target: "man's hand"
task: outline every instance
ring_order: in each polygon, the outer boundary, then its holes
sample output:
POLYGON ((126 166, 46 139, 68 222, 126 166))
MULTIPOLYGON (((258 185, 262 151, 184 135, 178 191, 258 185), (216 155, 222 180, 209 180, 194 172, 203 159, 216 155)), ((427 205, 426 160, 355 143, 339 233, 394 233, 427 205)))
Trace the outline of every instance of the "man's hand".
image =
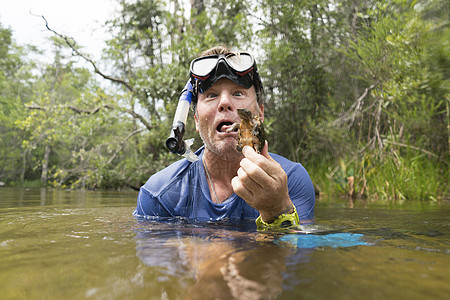
POLYGON ((268 154, 268 144, 267 140, 261 154, 257 154, 254 149, 248 146, 244 147, 242 151, 244 157, 240 163, 240 168, 238 169, 237 176, 233 178, 231 183, 235 193, 246 201, 251 206, 259 211, 263 221, 270 223, 279 215, 293 212, 293 204, 288 193, 287 180, 287 176, 282 167, 268 154))

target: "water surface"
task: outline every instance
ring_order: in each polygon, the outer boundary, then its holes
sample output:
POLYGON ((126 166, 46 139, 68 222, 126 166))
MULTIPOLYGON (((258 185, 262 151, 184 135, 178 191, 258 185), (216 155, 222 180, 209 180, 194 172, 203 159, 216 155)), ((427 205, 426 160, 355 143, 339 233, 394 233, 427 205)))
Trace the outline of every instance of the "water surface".
POLYGON ((259 299, 447 299, 450 294, 450 207, 449 203, 410 201, 402 203, 358 201, 354 203, 338 199, 318 200, 316 207, 316 224, 287 232, 271 233, 255 231, 253 223, 205 222, 136 220, 131 214, 135 206, 137 194, 133 192, 106 192, 0 188, 0 290, 2 299, 259 299))

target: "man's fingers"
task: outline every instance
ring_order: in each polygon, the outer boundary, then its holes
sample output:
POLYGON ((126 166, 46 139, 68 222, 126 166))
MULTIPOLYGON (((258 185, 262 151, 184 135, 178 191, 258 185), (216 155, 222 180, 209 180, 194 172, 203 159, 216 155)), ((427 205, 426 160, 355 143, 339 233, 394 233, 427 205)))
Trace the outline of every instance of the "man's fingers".
POLYGON ((268 143, 266 139, 265 144, 262 150, 261 151, 261 155, 262 155, 268 159, 271 160, 273 160, 270 155, 268 151, 268 143))
POLYGON ((232 179, 231 183, 233 190, 237 195, 243 199, 249 200, 253 199, 253 194, 242 182, 237 175, 232 179))
POLYGON ((270 184, 273 180, 273 178, 262 168, 257 164, 252 161, 248 158, 243 158, 240 163, 241 168, 244 173, 245 171, 245 178, 247 177, 262 187, 267 186, 265 185, 270 184))
POLYGON ((257 154, 255 150, 249 146, 245 146, 242 151, 244 157, 241 161, 241 167, 248 173, 251 178, 260 184, 266 184, 263 182, 269 179, 261 176, 257 177, 256 178, 254 174, 258 175, 260 169, 270 177, 271 175, 274 180, 278 178, 281 168, 281 166, 269 155, 268 150, 268 145, 267 140, 261 154, 257 154), (248 163, 251 162, 252 164, 248 163), (258 168, 254 167, 257 166, 258 168), (251 165, 254 164, 254 166, 251 165))
POLYGON ((247 172, 242 168, 239 168, 237 173, 238 177, 241 181, 245 187, 251 191, 262 188, 263 186, 251 178, 247 172))

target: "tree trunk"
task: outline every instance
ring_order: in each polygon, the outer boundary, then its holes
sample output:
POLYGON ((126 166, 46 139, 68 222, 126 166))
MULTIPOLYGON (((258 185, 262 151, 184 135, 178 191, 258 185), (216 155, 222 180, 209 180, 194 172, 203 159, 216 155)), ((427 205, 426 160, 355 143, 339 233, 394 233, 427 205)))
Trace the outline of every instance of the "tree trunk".
POLYGON ((191 0, 191 10, 196 17, 198 15, 205 10, 204 0, 191 0))
POLYGON ((49 145, 47 144, 45 147, 45 151, 43 160, 42 161, 42 167, 41 182, 44 187, 47 183, 48 169, 49 157, 50 151, 51 149, 49 145))
POLYGON ((204 0, 191 0, 191 18, 192 30, 197 33, 198 33, 199 35, 202 30, 201 28, 197 28, 196 20, 197 16, 201 14, 205 9, 204 0))
POLYGON ((24 181, 24 180, 26 169, 27 160, 28 150, 25 150, 25 151, 23 155, 23 159, 22 170, 20 176, 20 180, 23 185, 24 181))

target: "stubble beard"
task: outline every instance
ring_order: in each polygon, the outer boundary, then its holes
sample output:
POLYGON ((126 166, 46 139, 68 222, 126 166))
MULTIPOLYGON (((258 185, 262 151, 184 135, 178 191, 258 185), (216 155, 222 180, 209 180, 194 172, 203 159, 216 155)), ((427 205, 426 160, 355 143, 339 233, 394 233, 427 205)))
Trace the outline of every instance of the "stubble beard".
POLYGON ((218 142, 214 142, 214 132, 211 133, 206 130, 199 123, 199 134, 205 146, 205 149, 224 159, 234 159, 238 158, 242 155, 236 148, 237 141, 233 139, 233 142, 230 141, 220 140, 218 142), (207 132, 206 134, 203 132, 207 132))

